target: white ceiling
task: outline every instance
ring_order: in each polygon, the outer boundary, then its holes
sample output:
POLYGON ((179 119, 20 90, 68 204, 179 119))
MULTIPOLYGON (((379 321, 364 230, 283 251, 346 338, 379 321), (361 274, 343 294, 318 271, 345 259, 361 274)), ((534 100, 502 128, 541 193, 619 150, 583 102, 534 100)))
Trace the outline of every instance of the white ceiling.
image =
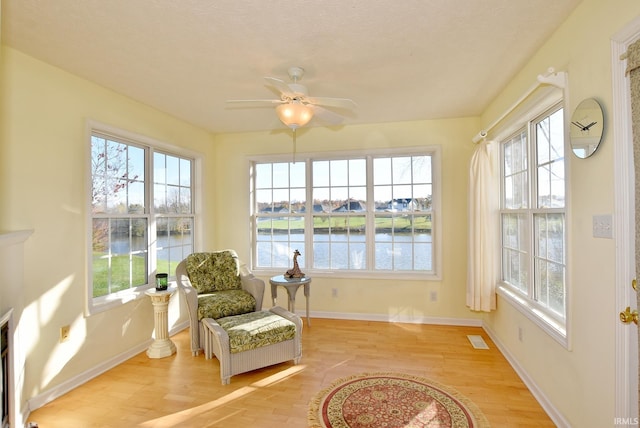
POLYGON ((283 129, 272 108, 228 109, 225 100, 276 97, 264 84, 263 76, 273 76, 288 81, 287 68, 301 65, 306 71, 303 82, 312 96, 351 98, 359 107, 345 119, 345 125, 456 117, 477 116, 569 14, 581 0, 179 0, 2 0, 2 42, 27 54, 216 133, 283 129))

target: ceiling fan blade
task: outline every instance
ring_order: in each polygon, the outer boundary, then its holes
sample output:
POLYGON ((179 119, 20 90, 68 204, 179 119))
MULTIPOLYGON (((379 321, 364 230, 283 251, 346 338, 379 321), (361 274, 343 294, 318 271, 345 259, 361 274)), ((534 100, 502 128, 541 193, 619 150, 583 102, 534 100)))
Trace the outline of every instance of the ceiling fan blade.
POLYGON ((229 107, 236 107, 240 108, 251 107, 270 107, 277 104, 281 104, 285 101, 273 99, 254 99, 252 100, 227 100, 226 102, 229 107))
POLYGON ((306 101, 312 104, 323 106, 340 108, 349 109, 353 109, 357 108, 357 104, 353 100, 344 98, 317 97, 306 97, 306 101))
POLYGON ((279 79, 271 77, 265 77, 265 84, 271 88, 276 89, 276 93, 280 95, 292 96, 293 92, 287 83, 279 79))
POLYGON ((310 104, 306 105, 313 110, 314 114, 314 118, 326 124, 331 125, 339 125, 343 123, 344 118, 338 114, 317 105, 310 104))

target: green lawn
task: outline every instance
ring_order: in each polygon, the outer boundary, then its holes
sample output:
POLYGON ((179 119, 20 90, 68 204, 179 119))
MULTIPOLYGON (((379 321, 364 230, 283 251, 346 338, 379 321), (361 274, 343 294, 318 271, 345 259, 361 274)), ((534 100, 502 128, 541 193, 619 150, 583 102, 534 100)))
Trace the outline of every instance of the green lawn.
MULTIPOLYGON (((110 293, 128 289, 146 284, 148 280, 146 261, 145 256, 133 256, 131 268, 129 262, 129 256, 125 255, 115 256, 111 258, 111 290, 109 290, 108 259, 105 253, 94 253, 93 260, 93 297, 98 297, 106 295, 110 293)), ((174 273, 178 262, 158 261, 158 272, 169 272, 171 277, 174 273)))
MULTIPOLYGON (((366 221, 365 216, 333 216, 331 217, 314 217, 314 229, 320 231, 323 229, 344 230, 348 229, 359 230, 364 230, 366 221)), ((275 231, 300 230, 304 230, 304 219, 299 217, 293 217, 288 219, 261 220, 258 224, 258 230, 270 230, 272 226, 275 231)), ((389 230, 394 229, 398 231, 411 230, 412 226, 411 217, 407 216, 397 217, 378 217, 375 221, 375 227, 379 230, 389 230)), ((413 228, 418 231, 431 231, 431 215, 417 216, 413 218, 413 228)))

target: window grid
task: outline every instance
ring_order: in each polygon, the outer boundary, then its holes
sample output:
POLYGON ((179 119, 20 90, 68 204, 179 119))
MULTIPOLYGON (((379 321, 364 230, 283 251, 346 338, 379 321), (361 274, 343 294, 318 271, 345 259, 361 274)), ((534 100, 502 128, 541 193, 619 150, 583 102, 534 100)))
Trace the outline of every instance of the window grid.
POLYGON ((564 318, 565 310, 565 268, 564 233, 565 229, 564 220, 564 213, 540 213, 534 215, 535 250, 534 257, 535 274, 534 299, 544 307, 550 309, 557 317, 564 318), (564 285, 560 288, 558 284, 564 285))
POLYGON ((505 208, 512 209, 529 208, 529 202, 528 158, 527 147, 527 135, 524 129, 520 133, 504 144, 504 186, 503 186, 505 198, 504 204, 505 208))
POLYGON ((337 269, 366 270, 368 264, 366 255, 367 209, 367 158, 359 158, 311 161, 311 166, 313 175, 312 192, 313 207, 318 207, 311 211, 313 226, 312 240, 313 256, 312 268, 333 270, 337 269))
POLYGON ((156 262, 156 272, 174 273, 175 262, 182 260, 193 251, 193 239, 192 241, 194 222, 193 213, 192 186, 193 164, 192 160, 157 151, 155 151, 153 157, 153 177, 154 201, 153 208, 155 216, 155 241, 151 246, 155 246, 156 262))
MULTIPOLYGON (((254 259, 257 267, 285 267, 289 265, 293 250, 298 249, 304 249, 304 236, 305 226, 304 217, 299 214, 306 212, 306 166, 304 162, 279 162, 275 163, 255 163, 255 192, 256 198, 254 202, 256 213, 256 241, 255 246, 258 257, 254 259)), ((304 255, 297 259, 301 268, 305 268, 305 259, 304 255)))
POLYGON ((374 170, 383 172, 374 174, 375 212, 375 266, 376 270, 404 271, 429 271, 433 269, 431 230, 433 215, 431 211, 431 199, 433 186, 431 158, 427 156, 399 156, 395 157, 383 157, 374 159, 374 170), (389 200, 386 206, 380 206, 380 202, 389 200), (407 232, 410 232, 411 239, 407 239, 407 232), (410 259, 411 263, 407 265, 406 261, 410 259))
POLYGON ((529 244, 527 228, 528 224, 527 219, 528 215, 524 212, 502 213, 503 243, 503 280, 515 287, 519 292, 527 294, 529 281, 528 269, 529 251, 528 253, 529 244))
MULTIPOLYGON (((284 201, 275 196, 273 173, 278 163, 254 163, 254 217, 256 228, 254 247, 254 269, 282 268, 290 265, 292 250, 299 249, 304 255, 297 260, 302 268, 306 259, 306 269, 353 271, 424 272, 434 274, 434 244, 431 238, 434 217, 432 212, 433 190, 432 153, 417 155, 389 156, 359 156, 336 159, 309 159, 295 164, 305 166, 298 173, 300 177, 308 175, 307 195, 304 206, 295 208, 295 214, 283 207, 284 201), (289 220, 295 219, 295 224, 284 222, 285 217, 289 220)), ((297 182, 292 178, 282 183, 297 182)))
POLYGON ((563 109, 558 105, 545 113, 511 138, 502 144, 502 278, 504 283, 527 299, 530 305, 550 317, 564 324, 566 315, 566 228, 565 224, 564 129, 563 109), (530 163, 527 158, 534 160, 535 168, 527 169, 526 165, 530 163))
POLYGON ((91 213, 92 259, 89 296, 93 299, 99 299, 151 283, 151 272, 164 272, 174 274, 177 263, 193 251, 194 214, 192 199, 193 160, 165 153, 155 152, 153 147, 135 143, 126 139, 93 131, 91 135, 91 213))

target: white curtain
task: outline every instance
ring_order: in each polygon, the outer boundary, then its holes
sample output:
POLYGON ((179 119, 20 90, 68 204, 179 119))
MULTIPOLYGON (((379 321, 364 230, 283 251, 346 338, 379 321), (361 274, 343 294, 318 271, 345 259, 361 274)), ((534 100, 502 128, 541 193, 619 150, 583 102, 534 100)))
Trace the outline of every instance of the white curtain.
POLYGON ((472 310, 489 312, 496 308, 496 301, 495 286, 497 278, 496 274, 498 265, 500 234, 498 225, 499 219, 499 193, 497 160, 495 152, 497 143, 490 141, 482 141, 478 146, 472 157, 470 165, 469 188, 469 240, 468 251, 467 304, 472 310))

